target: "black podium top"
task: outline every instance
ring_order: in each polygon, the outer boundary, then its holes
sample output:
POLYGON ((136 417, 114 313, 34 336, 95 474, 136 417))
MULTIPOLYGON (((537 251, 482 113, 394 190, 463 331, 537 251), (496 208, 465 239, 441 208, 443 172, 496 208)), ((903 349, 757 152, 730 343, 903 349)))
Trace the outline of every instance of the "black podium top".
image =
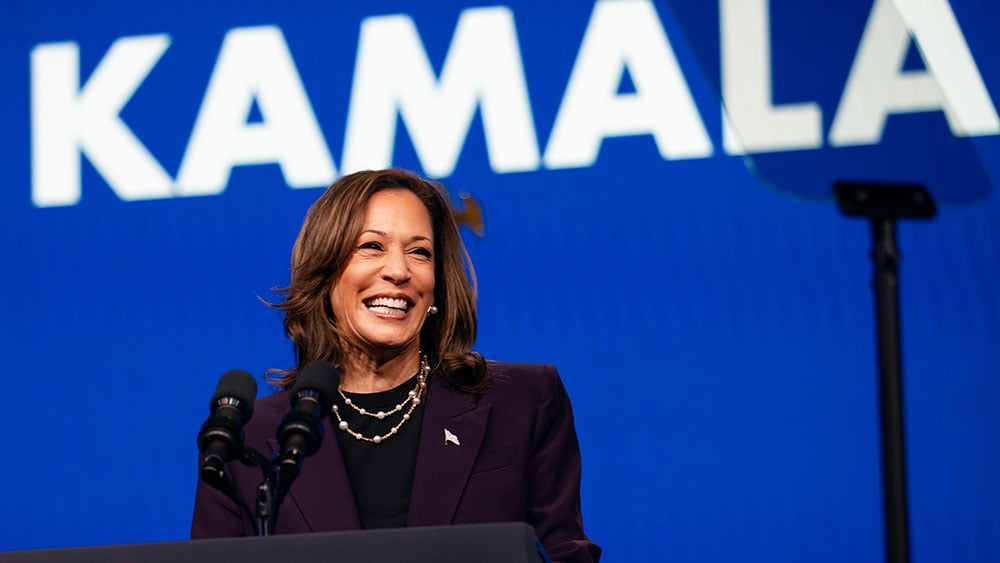
POLYGON ((265 537, 234 538, 10 552, 0 552, 0 563, 136 563, 200 563, 238 562, 243 563, 269 563, 319 561, 335 561, 339 563, 400 563, 441 563, 474 561, 484 563, 538 563, 542 562, 532 528, 525 523, 494 523, 490 524, 336 532, 265 537))

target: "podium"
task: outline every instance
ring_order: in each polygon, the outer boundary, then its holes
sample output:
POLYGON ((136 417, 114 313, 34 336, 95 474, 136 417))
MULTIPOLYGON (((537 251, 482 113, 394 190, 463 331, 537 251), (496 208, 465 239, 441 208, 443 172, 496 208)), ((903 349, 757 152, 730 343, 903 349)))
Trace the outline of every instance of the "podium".
POLYGON ((316 533, 260 537, 226 538, 170 542, 6 552, 0 552, 0 563, 214 563, 229 562, 252 563, 314 562, 359 563, 446 563, 453 562, 506 563, 539 563, 543 561, 538 549, 533 529, 525 523, 491 523, 483 524, 316 533))

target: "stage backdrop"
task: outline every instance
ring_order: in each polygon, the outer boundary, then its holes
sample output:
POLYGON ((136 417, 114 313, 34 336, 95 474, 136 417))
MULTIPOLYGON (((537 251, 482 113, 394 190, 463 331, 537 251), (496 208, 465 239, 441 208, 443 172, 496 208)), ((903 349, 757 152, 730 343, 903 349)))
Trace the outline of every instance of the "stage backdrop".
POLYGON ((840 215, 828 192, 832 178, 927 182, 942 206, 937 220, 900 225, 905 413, 914 561, 993 561, 1000 548, 1000 204, 989 178, 1000 175, 1000 55, 998 7, 978 0, 895 0, 816 2, 781 0, 423 2, 34 1, 5 0, 0 8, 0 160, 6 178, 0 190, 0 369, 5 385, 0 410, 5 445, 0 550, 185 539, 196 479, 196 434, 219 375, 237 367, 257 375, 293 362, 278 314, 262 303, 289 281, 289 251, 307 207, 338 175, 364 168, 400 166, 441 179, 459 210, 480 208, 482 220, 461 227, 479 276, 480 352, 493 359, 557 364, 573 401, 584 461, 583 508, 587 530, 611 560, 880 562, 883 544, 869 225, 840 215))

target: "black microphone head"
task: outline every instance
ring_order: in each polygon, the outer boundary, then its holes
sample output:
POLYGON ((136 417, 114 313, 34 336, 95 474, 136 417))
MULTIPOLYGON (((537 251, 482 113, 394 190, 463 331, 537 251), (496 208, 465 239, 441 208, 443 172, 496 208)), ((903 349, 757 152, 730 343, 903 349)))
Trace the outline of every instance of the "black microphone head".
POLYGON ((246 371, 240 370, 231 370, 223 374, 218 383, 215 393, 212 398, 209 406, 210 412, 214 412, 218 405, 220 399, 232 400, 232 404, 239 410, 244 425, 251 418, 253 411, 253 406, 257 393, 257 383, 254 377, 246 371))
POLYGON ((327 361, 315 360, 303 367, 290 393, 292 405, 294 406, 301 391, 310 390, 317 392, 322 397, 321 402, 327 405, 331 404, 332 398, 336 395, 341 376, 339 370, 327 361))

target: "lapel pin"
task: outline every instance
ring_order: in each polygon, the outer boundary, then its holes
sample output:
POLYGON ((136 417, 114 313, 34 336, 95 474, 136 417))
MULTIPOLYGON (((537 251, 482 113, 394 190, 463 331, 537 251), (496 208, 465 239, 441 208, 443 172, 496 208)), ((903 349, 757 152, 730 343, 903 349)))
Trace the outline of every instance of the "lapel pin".
POLYGON ((447 429, 444 429, 444 441, 445 445, 452 443, 457 446, 460 446, 460 442, 458 437, 447 429))

